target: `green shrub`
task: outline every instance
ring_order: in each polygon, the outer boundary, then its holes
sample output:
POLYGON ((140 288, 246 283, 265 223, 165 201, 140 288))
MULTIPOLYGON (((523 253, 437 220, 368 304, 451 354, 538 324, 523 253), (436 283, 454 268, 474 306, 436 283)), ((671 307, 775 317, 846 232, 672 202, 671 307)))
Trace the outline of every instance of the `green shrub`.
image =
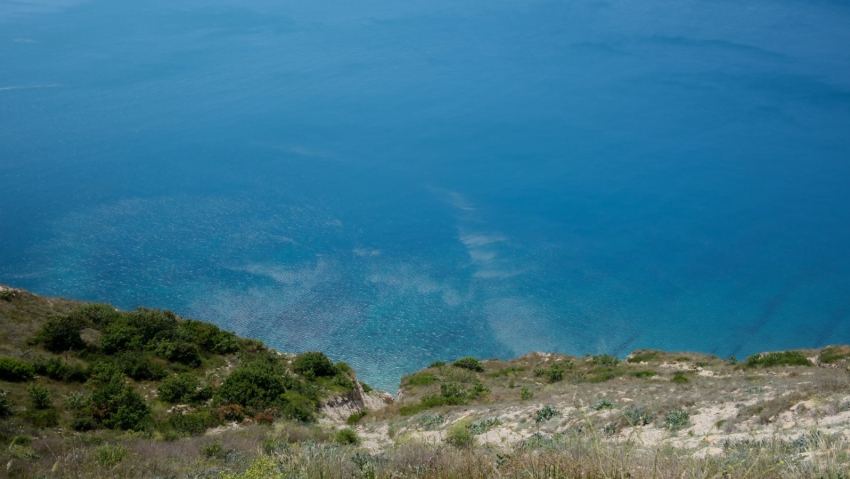
POLYGON ((129 377, 138 381, 158 381, 168 377, 168 370, 162 365, 149 358, 145 353, 133 352, 128 352, 121 355, 118 359, 122 372, 129 377))
POLYGON ((95 452, 95 460, 101 467, 110 468, 116 466, 125 460, 128 454, 126 448, 120 445, 108 445, 108 444, 98 448, 95 452))
POLYGON ((444 419, 443 416, 436 414, 425 414, 418 418, 417 423, 419 426, 426 430, 431 430, 436 428, 443 423, 444 419))
POLYGON ((756 354, 748 357, 745 362, 745 367, 761 367, 759 368, 782 366, 813 366, 813 364, 802 352, 796 351, 779 352, 756 354))
POLYGON ((156 349, 156 354, 161 357, 169 361, 186 365, 195 368, 199 367, 202 362, 202 358, 199 349, 197 345, 182 341, 162 341, 156 349))
POLYGON ((525 386, 524 385, 521 389, 520 398, 522 400, 527 400, 533 398, 533 392, 529 390, 529 388, 525 386))
POLYGON ((484 434, 494 427, 503 424, 498 418, 491 417, 487 417, 472 423, 469 427, 470 432, 474 435, 479 435, 484 434))
POLYGON ((481 382, 476 382, 471 390, 469 391, 468 396, 471 399, 477 399, 486 395, 490 393, 490 390, 485 387, 481 382))
POLYGON ((464 357, 457 360, 452 363, 453 366, 477 372, 483 372, 484 370, 483 366, 479 360, 473 357, 464 357))
POLYGON ((630 408, 623 412, 623 416, 630 426, 641 426, 650 424, 654 419, 655 416, 644 407, 640 406, 635 406, 637 407, 630 408))
POLYGON ((68 315, 85 324, 89 324, 98 328, 102 328, 123 318, 123 313, 117 310, 113 307, 107 304, 97 303, 87 303, 77 307, 68 315))
POLYGON ((86 369, 81 366, 75 365, 71 365, 63 361, 58 357, 54 357, 46 361, 40 358, 33 362, 33 367, 36 373, 58 381, 64 381, 85 382, 88 377, 86 369))
POLYGON ((475 440, 474 434, 470 429, 470 422, 465 420, 460 420, 451 426, 447 431, 446 440, 449 444, 461 449, 467 449, 474 446, 475 440))
POLYGON ((34 384, 27 389, 27 390, 33 409, 47 409, 51 407, 51 393, 49 389, 42 385, 34 384))
POLYGON ((30 410, 25 413, 26 420, 29 420, 34 427, 39 428, 54 427, 58 425, 59 421, 59 416, 56 410, 51 408, 52 409, 34 410, 30 410))
POLYGON ((14 404, 8 396, 10 392, 5 390, 0 390, 0 418, 7 418, 13 414, 12 408, 14 404))
POLYGON ((346 428, 338 431, 335 437, 335 442, 342 444, 351 445, 357 445, 360 443, 360 439, 355 430, 346 428))
POLYGON ((607 354, 597 355, 592 357, 591 361, 594 365, 598 366, 609 367, 615 367, 621 362, 618 358, 611 356, 607 354))
POLYGON ((829 364, 837 362, 848 357, 846 350, 842 350, 842 348, 836 347, 826 347, 819 355, 819 361, 823 363, 829 364))
POLYGON ((171 413, 163 422, 158 425, 158 428, 164 431, 173 431, 179 434, 184 435, 196 436, 202 434, 209 428, 218 426, 219 423, 214 416, 207 411, 201 411, 203 412, 189 413, 184 414, 179 412, 171 413))
POLYGON ((33 379, 35 373, 34 368, 31 364, 8 357, 2 357, 0 360, 0 380, 3 380, 13 382, 21 382, 33 379))
POLYGON ((89 396, 79 392, 73 392, 66 395, 63 399, 63 403, 66 409, 70 411, 78 411, 83 409, 87 407, 91 404, 91 399, 89 396))
POLYGON ((46 349, 52 352, 57 353, 68 351, 79 351, 85 349, 86 345, 80 334, 85 325, 80 319, 72 315, 50 318, 40 329, 36 336, 36 341, 44 345, 46 349))
POLYGON ((0 290, 0 300, 10 302, 14 297, 15 296, 14 291, 7 289, 2 289, 4 290, 0 290))
POLYGON ((425 372, 421 372, 408 377, 405 381, 407 385, 414 386, 427 386, 432 384, 438 381, 437 375, 431 373, 425 372))
POLYGON ((195 320, 188 319, 180 322, 178 329, 179 336, 189 339, 204 350, 214 354, 218 354, 223 355, 237 352, 239 349, 239 341, 235 334, 231 332, 224 331, 213 324, 195 320))
POLYGON ((171 403, 187 403, 195 401, 195 395, 200 387, 200 381, 196 376, 187 373, 185 374, 176 374, 167 378, 160 383, 158 390, 158 397, 162 400, 171 403))
POLYGON ((605 409, 613 409, 614 406, 612 402, 607 399, 603 399, 595 403, 592 407, 593 410, 599 411, 605 409))
POLYGON ((94 391, 91 398, 94 410, 93 414, 95 421, 110 429, 131 430, 140 430, 146 427, 150 418, 151 411, 144 399, 132 386, 125 384, 120 376, 115 376, 101 385, 94 391))
POLYGON ((535 370, 535 376, 544 376, 550 384, 556 382, 563 380, 566 369, 572 369, 573 365, 570 361, 565 364, 559 363, 554 363, 548 368, 543 368, 535 370))
POLYGON ((546 405, 535 413, 535 422, 540 423, 545 422, 556 416, 560 416, 562 414, 550 405, 546 405))
POLYGON ((220 404, 238 404, 244 407, 250 407, 262 409, 275 405, 282 394, 287 391, 287 384, 283 377, 271 368, 255 364, 241 367, 233 371, 225 380, 216 392, 216 401, 220 404))
POLYGON ((222 444, 217 442, 218 443, 214 443, 202 446, 201 451, 202 455, 208 459, 219 458, 224 457, 226 452, 222 444))
POLYGON ((653 377, 657 375, 658 373, 654 371, 648 370, 642 370, 640 371, 635 371, 628 373, 632 376, 637 378, 648 379, 653 377))
POLYGON ((689 382, 688 378, 684 373, 680 372, 675 372, 671 380, 674 384, 685 384, 689 382))
POLYGON ((692 425, 689 421, 689 415, 686 411, 680 410, 676 410, 668 413, 665 418, 665 424, 666 428, 674 432, 684 428, 690 427, 692 425))
POLYGON ((309 378, 314 377, 330 377, 335 375, 339 372, 330 359, 320 352, 308 352, 297 355, 293 361, 293 368, 295 372, 309 378))
POLYGON ((661 353, 658 351, 647 350, 649 351, 641 351, 633 353, 627 360, 628 363, 632 363, 651 362, 657 360, 660 356, 661 353))
POLYGON ((100 347, 103 352, 107 354, 114 354, 123 351, 130 351, 141 350, 144 346, 142 337, 136 328, 122 321, 113 323, 104 328, 102 331, 100 342, 100 347))
POLYGON ((303 422, 311 422, 315 419, 315 415, 318 407, 318 403, 312 399, 292 391, 288 391, 280 396, 279 403, 280 414, 284 417, 290 419, 303 422))
POLYGON ((435 361, 429 365, 429 368, 438 368, 446 365, 446 363, 441 361, 435 361))
POLYGON ((345 423, 352 426, 357 424, 361 420, 369 413, 366 409, 362 409, 358 411, 349 415, 345 423))
POLYGON ((455 382, 449 382, 447 383, 441 383, 440 388, 441 396, 445 398, 466 398, 466 390, 459 383, 455 382))

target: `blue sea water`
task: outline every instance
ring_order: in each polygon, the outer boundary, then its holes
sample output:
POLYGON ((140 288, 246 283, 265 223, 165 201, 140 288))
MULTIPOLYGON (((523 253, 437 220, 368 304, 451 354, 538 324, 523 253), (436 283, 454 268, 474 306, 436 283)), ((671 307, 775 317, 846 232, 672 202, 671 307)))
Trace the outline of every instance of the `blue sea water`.
POLYGON ((453 1, 399 2, 388 1, 152 0, 141 2, 93 0, 0 0, 0 282, 46 294, 109 302, 124 308, 153 305, 218 324, 286 351, 321 350, 354 366, 363 380, 393 390, 400 376, 432 362, 467 355, 507 358, 533 350, 624 355, 636 348, 691 350, 738 357, 762 350, 820 346, 850 340, 850 3, 837 0, 453 1))

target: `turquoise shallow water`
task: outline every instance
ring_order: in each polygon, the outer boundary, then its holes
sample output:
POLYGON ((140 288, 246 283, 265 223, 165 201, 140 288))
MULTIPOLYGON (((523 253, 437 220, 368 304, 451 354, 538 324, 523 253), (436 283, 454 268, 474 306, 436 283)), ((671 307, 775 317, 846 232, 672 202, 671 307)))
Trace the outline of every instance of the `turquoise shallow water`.
POLYGON ((401 375, 438 360, 462 356, 509 357, 533 350, 623 355, 640 346, 742 356, 756 351, 850 342, 850 48, 850 4, 842 1, 426 2, 153 1, 140 3, 67 0, 0 2, 0 281, 46 294, 111 302, 125 308, 149 304, 210 321, 288 351, 322 350, 353 365, 367 382, 392 390, 401 375))

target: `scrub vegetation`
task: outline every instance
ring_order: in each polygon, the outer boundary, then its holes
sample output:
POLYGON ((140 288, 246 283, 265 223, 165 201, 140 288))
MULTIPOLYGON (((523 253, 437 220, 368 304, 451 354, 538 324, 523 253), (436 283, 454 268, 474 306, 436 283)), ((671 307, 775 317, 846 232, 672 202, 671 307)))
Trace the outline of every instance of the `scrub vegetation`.
POLYGON ((841 345, 822 349, 759 354, 738 362, 701 354, 639 350, 623 359, 607 355, 576 357, 535 352, 509 361, 466 358, 434 364, 402 379, 400 402, 388 397, 354 407, 350 399, 358 389, 353 369, 316 352, 288 356, 204 322, 181 318, 168 311, 141 308, 127 313, 105 305, 41 297, 5 287, 0 307, 0 456, 0 477, 79 478, 362 478, 722 478, 846 478, 850 460, 850 348, 841 345), (331 416, 329 406, 342 408, 331 416))

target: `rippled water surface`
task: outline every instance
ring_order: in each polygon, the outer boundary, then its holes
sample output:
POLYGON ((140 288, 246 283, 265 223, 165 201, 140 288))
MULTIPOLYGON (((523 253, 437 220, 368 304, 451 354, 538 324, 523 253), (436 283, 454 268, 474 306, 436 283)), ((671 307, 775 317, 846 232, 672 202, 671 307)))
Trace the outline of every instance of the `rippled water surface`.
POLYGON ((532 350, 624 354, 642 346, 740 356, 757 351, 850 341, 850 3, 843 1, 428 1, 305 2, 253 0, 160 1, 0 0, 0 281, 46 294, 111 302, 122 307, 158 306, 210 321, 288 351, 322 350, 355 366, 366 381, 391 390, 401 375, 436 360, 462 356, 509 357, 532 350))

